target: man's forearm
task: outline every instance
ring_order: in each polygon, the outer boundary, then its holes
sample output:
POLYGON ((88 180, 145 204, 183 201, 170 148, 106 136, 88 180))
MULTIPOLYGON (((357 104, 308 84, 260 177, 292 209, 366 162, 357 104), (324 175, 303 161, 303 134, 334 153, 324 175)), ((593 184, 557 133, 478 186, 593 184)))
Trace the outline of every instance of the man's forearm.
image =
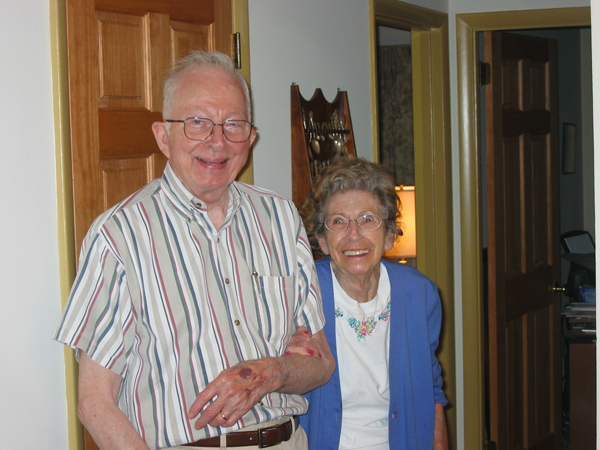
POLYGON ((333 359, 329 360, 323 357, 319 359, 296 354, 291 354, 284 357, 280 358, 280 377, 281 387, 275 390, 278 392, 292 394, 303 394, 327 383, 332 375, 335 367, 333 359))
POLYGON ((310 339, 315 346, 314 350, 311 349, 306 351, 312 352, 313 356, 307 356, 300 354, 292 353, 278 359, 281 366, 280 374, 282 386, 275 391, 279 392, 293 394, 302 394, 314 389, 328 382, 335 369, 335 362, 332 355, 323 330, 314 335, 311 335, 310 339))
POLYGON ((86 353, 81 352, 79 366, 79 392, 78 415, 79 419, 89 432, 100 449, 105 450, 148 450, 147 446, 128 419, 117 406, 116 399, 122 380, 120 376, 92 361, 86 353))
POLYGON ((318 352, 311 356, 290 353, 281 357, 271 357, 243 362, 221 372, 198 396, 190 408, 188 418, 194 419, 202 412, 201 417, 193 424, 198 430, 209 424, 213 426, 231 426, 266 395, 273 392, 292 394, 302 394, 326 383, 330 378, 335 368, 335 363, 326 340, 323 330, 312 337, 318 352))
MULTIPOLYGON (((84 412, 82 407, 80 406, 78 415, 82 423, 90 433, 98 447, 102 450, 148 450, 148 447, 123 413, 117 407, 117 411, 99 410, 84 412)), ((92 404, 90 409, 94 409, 92 404)))

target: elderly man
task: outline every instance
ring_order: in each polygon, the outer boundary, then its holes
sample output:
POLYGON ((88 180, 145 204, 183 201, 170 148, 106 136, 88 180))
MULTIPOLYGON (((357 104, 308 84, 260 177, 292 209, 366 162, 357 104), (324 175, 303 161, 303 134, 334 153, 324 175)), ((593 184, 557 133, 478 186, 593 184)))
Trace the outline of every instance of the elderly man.
POLYGON ((323 332, 324 321, 317 279, 309 243, 295 206, 275 193, 234 181, 247 159, 256 132, 250 121, 249 89, 226 55, 196 51, 177 63, 164 85, 163 121, 152 124, 157 143, 169 160, 163 175, 99 217, 91 227, 82 246, 79 271, 65 312, 53 338, 76 349, 79 360, 79 417, 101 449, 221 448, 277 446, 278 450, 306 448, 306 437, 296 418, 307 411, 307 402, 299 395, 327 382, 335 366, 323 332), (299 329, 306 334, 306 355, 286 354, 286 346, 299 329))

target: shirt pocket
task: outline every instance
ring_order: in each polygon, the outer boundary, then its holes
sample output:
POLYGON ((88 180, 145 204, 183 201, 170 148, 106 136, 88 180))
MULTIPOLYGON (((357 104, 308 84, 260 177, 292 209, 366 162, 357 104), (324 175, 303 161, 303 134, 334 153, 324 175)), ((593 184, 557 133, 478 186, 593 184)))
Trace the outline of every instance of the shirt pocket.
POLYGON ((295 275, 285 276, 263 276, 253 270, 252 277, 255 294, 257 318, 261 336, 271 348, 270 355, 275 356, 281 355, 287 346, 291 333, 295 332, 296 284, 295 275))

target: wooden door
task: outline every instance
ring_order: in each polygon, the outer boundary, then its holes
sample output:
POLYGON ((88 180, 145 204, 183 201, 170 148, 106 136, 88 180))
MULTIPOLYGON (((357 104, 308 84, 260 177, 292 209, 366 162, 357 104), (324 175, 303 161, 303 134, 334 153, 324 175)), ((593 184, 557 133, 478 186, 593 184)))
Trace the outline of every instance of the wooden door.
POLYGON ((491 83, 486 86, 486 125, 489 285, 488 291, 489 299, 488 327, 490 439, 500 449, 560 449, 561 433, 560 394, 561 386, 560 315, 560 296, 553 293, 552 287, 559 278, 559 240, 556 63, 556 43, 551 40, 498 32, 485 32, 485 59, 491 66, 491 83))
MULTIPOLYGON (((75 246, 78 253, 83 239, 93 220, 104 211, 155 178, 161 176, 166 160, 157 146, 151 128, 152 122, 162 120, 162 87, 165 73, 174 61, 194 49, 218 50, 232 55, 232 0, 67 0, 67 34, 71 139, 75 246)), ((85 435, 86 450, 98 449, 86 430, 85 435)))
POLYGON ((161 120, 162 88, 165 73, 176 59, 197 48, 232 53, 232 5, 230 0, 67 0, 67 33, 72 161, 75 241, 77 252, 92 221, 101 213, 161 174, 166 162, 155 141, 151 128, 152 122, 161 120))

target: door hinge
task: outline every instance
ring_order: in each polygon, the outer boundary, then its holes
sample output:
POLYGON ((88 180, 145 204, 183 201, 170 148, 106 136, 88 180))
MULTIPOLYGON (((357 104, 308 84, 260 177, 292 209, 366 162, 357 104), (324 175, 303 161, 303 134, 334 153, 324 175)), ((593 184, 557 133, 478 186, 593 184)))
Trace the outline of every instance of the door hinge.
POLYGON ((241 44, 240 40, 241 40, 239 31, 235 33, 233 33, 233 37, 234 57, 234 64, 235 68, 239 70, 242 66, 241 61, 241 44))
POLYGON ((491 68, 489 63, 484 62, 480 62, 479 65, 479 85, 482 86, 489 84, 491 80, 491 68))

